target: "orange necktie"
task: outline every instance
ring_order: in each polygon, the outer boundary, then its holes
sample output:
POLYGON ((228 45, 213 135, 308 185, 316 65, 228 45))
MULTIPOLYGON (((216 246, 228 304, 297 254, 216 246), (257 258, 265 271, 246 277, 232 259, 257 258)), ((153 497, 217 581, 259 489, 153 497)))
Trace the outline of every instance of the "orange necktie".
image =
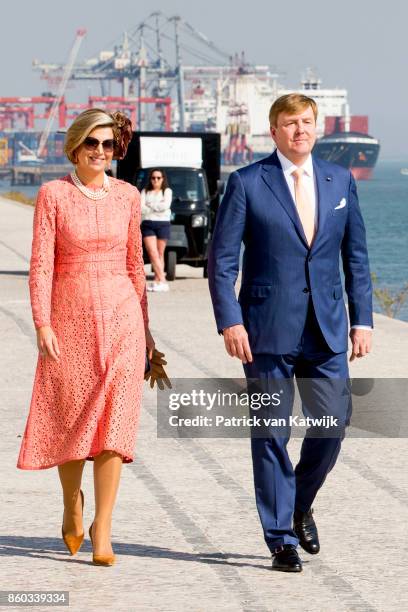
POLYGON ((299 168, 291 173, 294 178, 295 184, 295 198, 297 210, 302 224, 305 235, 309 245, 310 246, 313 240, 315 232, 315 228, 314 211, 303 182, 303 175, 304 171, 303 168, 299 168))

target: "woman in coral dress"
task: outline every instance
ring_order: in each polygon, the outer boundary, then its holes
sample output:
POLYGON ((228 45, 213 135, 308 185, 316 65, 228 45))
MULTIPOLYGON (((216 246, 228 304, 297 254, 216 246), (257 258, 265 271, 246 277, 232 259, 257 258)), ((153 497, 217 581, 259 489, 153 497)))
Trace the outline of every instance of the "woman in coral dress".
POLYGON ((64 509, 62 536, 71 554, 77 552, 84 538, 82 519, 84 496, 80 488, 83 468, 87 459, 94 461, 95 515, 90 531, 94 564, 112 565, 115 560, 110 541, 111 519, 120 477, 122 463, 132 462, 142 396, 146 351, 152 356, 154 342, 149 331, 140 224, 140 193, 130 184, 107 176, 105 172, 114 157, 123 157, 132 133, 129 119, 120 113, 109 114, 99 109, 89 109, 78 116, 66 133, 65 152, 76 168, 72 174, 44 184, 39 191, 34 214, 32 252, 29 278, 30 296, 39 352, 30 408, 17 464, 18 468, 32 470, 58 467, 63 493, 64 509))

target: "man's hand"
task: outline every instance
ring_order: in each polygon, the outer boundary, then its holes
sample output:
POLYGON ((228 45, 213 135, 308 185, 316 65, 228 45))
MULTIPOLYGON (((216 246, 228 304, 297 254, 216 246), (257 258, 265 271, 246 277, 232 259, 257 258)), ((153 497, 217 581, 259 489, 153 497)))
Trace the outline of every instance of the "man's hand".
POLYGON ((355 329, 350 329, 350 337, 352 344, 352 351, 349 362, 353 361, 356 357, 359 358, 366 356, 371 350, 372 346, 372 331, 365 329, 355 329))
POLYGON ((223 335, 226 349, 230 356, 239 358, 243 364, 253 361, 251 350, 249 345, 248 336, 244 326, 240 324, 225 328, 223 331, 223 335))

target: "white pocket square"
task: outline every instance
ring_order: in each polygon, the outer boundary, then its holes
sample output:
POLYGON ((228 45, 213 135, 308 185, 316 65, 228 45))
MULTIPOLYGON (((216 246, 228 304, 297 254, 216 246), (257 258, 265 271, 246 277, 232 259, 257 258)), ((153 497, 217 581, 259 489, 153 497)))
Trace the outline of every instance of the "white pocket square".
POLYGON ((340 209, 346 206, 346 198, 343 197, 340 201, 340 203, 333 209, 336 210, 340 209))

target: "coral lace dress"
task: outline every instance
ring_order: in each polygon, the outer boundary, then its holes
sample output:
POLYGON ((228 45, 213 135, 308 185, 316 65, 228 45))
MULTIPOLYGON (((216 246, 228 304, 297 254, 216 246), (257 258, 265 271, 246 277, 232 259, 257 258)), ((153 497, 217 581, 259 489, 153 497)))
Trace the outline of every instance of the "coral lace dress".
POLYGON ((59 342, 60 356, 59 361, 39 355, 36 370, 29 413, 16 466, 22 469, 44 469, 76 459, 91 459, 104 450, 112 450, 121 454, 124 463, 132 462, 141 402, 145 360, 145 325, 148 321, 140 226, 140 195, 137 189, 128 183, 111 178, 108 195, 104 199, 93 200, 84 195, 73 183, 70 175, 47 183, 40 188, 34 213, 32 250, 29 279, 30 297, 35 328, 50 324, 59 342))

